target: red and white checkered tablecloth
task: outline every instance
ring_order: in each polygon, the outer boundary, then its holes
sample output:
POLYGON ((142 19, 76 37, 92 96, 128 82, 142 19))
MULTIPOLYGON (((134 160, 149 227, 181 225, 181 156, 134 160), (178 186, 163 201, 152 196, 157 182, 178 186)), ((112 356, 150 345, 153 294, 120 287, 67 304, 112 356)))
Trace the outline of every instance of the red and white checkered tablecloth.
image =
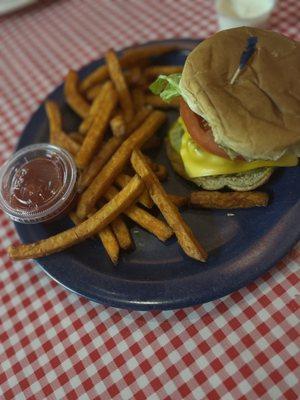
MULTIPOLYGON (((146 400, 187 399, 230 400, 245 399, 296 400, 299 396, 299 319, 299 275, 300 249, 299 244, 268 273, 247 287, 222 299, 200 306, 177 311, 159 312, 134 312, 102 306, 70 293, 53 281, 32 262, 13 262, 7 256, 5 248, 18 239, 13 225, 0 211, 0 398, 22 400, 127 399, 146 400)), ((1 79, 0 148, 0 164, 8 157, 31 114, 55 86, 60 83, 69 68, 78 68, 98 57, 109 47, 119 49, 137 42, 174 37, 204 37, 216 31, 217 27, 212 0, 61 0, 57 1, 40 1, 38 5, 3 18, 1 22, 1 79)), ((300 0, 281 0, 270 21, 270 27, 296 39, 300 39, 300 0)))

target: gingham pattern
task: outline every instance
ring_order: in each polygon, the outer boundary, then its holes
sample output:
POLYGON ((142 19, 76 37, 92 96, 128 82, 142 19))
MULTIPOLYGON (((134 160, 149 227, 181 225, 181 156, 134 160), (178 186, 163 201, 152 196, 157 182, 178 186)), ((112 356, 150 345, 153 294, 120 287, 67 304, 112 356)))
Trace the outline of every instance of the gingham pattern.
MULTIPOLYGON (((266 275, 247 287, 225 298, 197 307, 171 312, 131 312, 97 305, 68 292, 51 280, 31 262, 11 262, 4 249, 17 239, 13 224, 0 212, 0 346, 0 398, 21 400, 102 399, 213 399, 233 400, 242 399, 279 399, 296 400, 299 395, 299 332, 296 314, 299 310, 299 276, 300 246, 296 247, 266 275)), ((60 82, 69 68, 78 68, 101 55, 109 46, 119 49, 137 42, 174 37, 204 37, 216 31, 216 21, 212 1, 166 0, 130 1, 62 0, 58 1, 40 1, 39 5, 2 19, 1 24, 2 51, 1 62, 2 90, 1 109, 0 164, 10 154, 27 120, 46 95, 60 82)), ((300 39, 300 2, 296 0, 281 0, 269 23, 271 27, 292 37, 300 39)))

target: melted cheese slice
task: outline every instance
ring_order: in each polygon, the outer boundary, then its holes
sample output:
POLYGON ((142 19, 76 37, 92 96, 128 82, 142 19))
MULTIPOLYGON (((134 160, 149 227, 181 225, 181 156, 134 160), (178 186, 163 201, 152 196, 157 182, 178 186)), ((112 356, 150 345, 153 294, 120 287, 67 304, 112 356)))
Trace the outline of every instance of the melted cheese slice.
POLYGON ((298 158, 293 155, 285 155, 275 161, 270 160, 262 161, 259 160, 250 162, 239 160, 230 160, 213 154, 206 151, 194 143, 186 129, 184 129, 184 133, 182 137, 180 152, 187 175, 191 178, 227 174, 240 173, 263 167, 283 167, 296 166, 298 162, 298 158))

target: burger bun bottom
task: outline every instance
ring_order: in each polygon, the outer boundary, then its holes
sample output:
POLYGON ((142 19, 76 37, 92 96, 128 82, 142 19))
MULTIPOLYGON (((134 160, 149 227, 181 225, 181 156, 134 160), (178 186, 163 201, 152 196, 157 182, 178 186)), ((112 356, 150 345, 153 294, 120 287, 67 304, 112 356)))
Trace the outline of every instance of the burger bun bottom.
POLYGON ((208 190, 218 190, 226 187, 236 191, 248 191, 253 190, 267 182, 271 175, 274 169, 267 167, 255 169, 247 172, 234 174, 209 176, 194 178, 189 178, 186 173, 180 154, 172 147, 168 138, 165 141, 167 155, 175 172, 185 179, 191 181, 203 189, 208 190))

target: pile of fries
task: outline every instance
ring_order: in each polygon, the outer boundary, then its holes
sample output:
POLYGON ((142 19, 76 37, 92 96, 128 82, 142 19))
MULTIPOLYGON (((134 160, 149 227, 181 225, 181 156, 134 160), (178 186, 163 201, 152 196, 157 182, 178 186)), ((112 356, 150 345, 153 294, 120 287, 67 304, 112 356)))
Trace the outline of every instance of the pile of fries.
POLYGON ((165 45, 157 45, 128 50, 119 59, 112 49, 105 54, 106 65, 101 66, 80 82, 77 73, 71 70, 66 77, 64 91, 66 101, 75 113, 82 119, 77 132, 67 133, 63 130, 61 113, 57 104, 52 101, 47 101, 45 107, 49 122, 49 137, 51 143, 63 147, 71 153, 79 170, 78 190, 79 194, 76 207, 70 214, 74 227, 46 239, 30 244, 23 244, 9 247, 9 254, 13 259, 39 258, 65 249, 90 237, 95 235, 99 238, 112 262, 117 265, 121 248, 125 250, 134 249, 134 244, 126 222, 128 218, 154 235, 161 241, 167 241, 174 233, 184 253, 198 261, 206 261, 207 254, 183 219, 178 208, 184 206, 211 208, 228 208, 262 206, 267 204, 268 199, 266 194, 257 192, 239 193, 227 193, 199 191, 186 196, 178 196, 167 194, 161 183, 167 176, 166 168, 150 160, 143 152, 160 145, 160 140, 155 134, 166 120, 165 107, 178 107, 177 101, 170 104, 164 103, 159 97, 149 94, 148 87, 152 80, 160 74, 168 74, 181 72, 182 66, 151 65, 152 58, 174 50, 175 46, 165 45), (148 211, 156 205, 164 218, 157 218, 148 211))

